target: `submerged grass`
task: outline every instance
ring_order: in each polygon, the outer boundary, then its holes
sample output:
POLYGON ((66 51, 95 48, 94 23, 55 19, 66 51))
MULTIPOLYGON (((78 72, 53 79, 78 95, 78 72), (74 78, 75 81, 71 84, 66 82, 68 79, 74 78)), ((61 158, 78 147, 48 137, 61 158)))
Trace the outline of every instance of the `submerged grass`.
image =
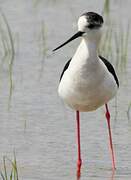
MULTIPOLYGON (((122 82, 123 76, 124 75, 126 74, 128 59, 128 48, 130 36, 130 24, 128 21, 127 25, 123 25, 122 23, 115 20, 115 18, 112 18, 110 12, 110 10, 111 0, 105 0, 104 2, 103 9, 102 13, 104 17, 106 29, 104 34, 103 32, 103 36, 102 38, 100 47, 99 52, 106 58, 114 65, 117 72, 119 81, 122 82)), ((117 95, 115 98, 115 120, 117 120, 117 113, 118 109, 117 104, 117 95)), ((128 118, 129 120, 130 113, 131 103, 128 108, 127 113, 128 118)))
POLYGON ((110 11, 110 2, 111 4, 110 0, 105 0, 103 8, 103 12, 102 13, 107 16, 109 17, 110 11))
POLYGON ((11 160, 7 157, 4 156, 3 159, 3 168, 1 172, 0 173, 2 180, 19 180, 18 171, 16 157, 14 152, 14 158, 15 159, 11 160), (7 169, 7 160, 10 164, 10 173, 7 169))
POLYGON ((113 26, 111 22, 110 23, 108 29, 107 29, 102 38, 101 44, 100 47, 100 53, 112 62, 117 70, 119 74, 119 75, 123 75, 126 71, 128 59, 128 49, 130 33, 130 24, 128 23, 127 27, 124 29, 122 25, 119 26, 119 28, 113 28, 113 26))
POLYGON ((49 3, 56 4, 57 2, 60 3, 62 1, 58 0, 34 0, 32 1, 34 8, 36 8, 42 4, 46 4, 47 5, 49 3))
POLYGON ((44 71, 44 67, 45 57, 46 59, 48 55, 47 54, 48 49, 47 46, 47 37, 46 30, 46 26, 44 21, 42 21, 41 26, 41 30, 39 38, 40 44, 40 49, 39 47, 40 51, 41 56, 42 54, 41 68, 40 70, 39 79, 41 79, 43 71, 44 71))
POLYGON ((100 53, 102 54, 113 63, 119 74, 120 75, 124 75, 122 74, 126 72, 126 70, 128 58, 128 49, 130 34, 130 23, 128 22, 126 26, 121 23, 119 26, 117 20, 116 22, 114 17, 112 20, 112 17, 110 15, 110 8, 111 0, 105 0, 104 3, 102 12, 105 20, 105 23, 107 27, 106 31, 103 35, 100 47, 100 53))
POLYGON ((47 38, 46 33, 46 27, 44 21, 43 21, 41 25, 41 38, 40 36, 42 44, 41 46, 41 50, 43 57, 44 58, 45 58, 47 54, 47 49, 48 51, 47 46, 47 40, 46 36, 47 38))
POLYGON ((114 37, 115 42, 116 60, 116 64, 115 64, 117 69, 122 73, 126 72, 128 57, 128 47, 129 43, 130 31, 130 25, 129 22, 126 28, 127 29, 123 29, 123 28, 122 24, 119 28, 120 30, 119 32, 115 32, 114 37))
POLYGON ((15 52, 14 44, 11 30, 8 22, 7 19, 2 11, 0 11, 0 44, 1 48, 0 46, 1 52, 0 50, 1 61, 0 70, 1 72, 4 65, 5 64, 7 64, 8 73, 9 77, 9 92, 8 109, 10 106, 11 100, 13 89, 13 64, 14 60, 15 52))
POLYGON ((129 121, 130 119, 130 115, 131 105, 131 101, 128 106, 127 113, 127 117, 129 121))

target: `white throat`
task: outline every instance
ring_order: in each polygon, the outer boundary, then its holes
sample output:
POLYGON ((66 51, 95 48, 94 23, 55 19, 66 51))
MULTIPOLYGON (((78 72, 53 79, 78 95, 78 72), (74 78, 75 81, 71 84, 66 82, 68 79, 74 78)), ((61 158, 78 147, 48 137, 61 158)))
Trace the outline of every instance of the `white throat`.
POLYGON ((95 30, 93 31, 93 30, 91 31, 86 34, 82 36, 82 39, 80 44, 76 51, 76 52, 72 60, 81 61, 81 63, 85 61, 92 61, 90 62, 97 61, 98 59, 98 49, 101 37, 101 30, 95 30))
POLYGON ((87 62, 90 63, 97 60, 98 58, 98 48, 99 42, 91 41, 89 40, 85 37, 83 37, 81 42, 78 48, 77 49, 75 54, 72 59, 72 63, 74 61, 78 61, 76 62, 77 64, 79 60, 79 63, 84 64, 82 63, 86 64, 87 62))
POLYGON ((88 38, 87 37, 83 37, 83 38, 80 45, 82 51, 82 48, 86 54, 88 54, 89 57, 93 57, 98 55, 97 54, 99 42, 95 41, 88 40, 88 38))

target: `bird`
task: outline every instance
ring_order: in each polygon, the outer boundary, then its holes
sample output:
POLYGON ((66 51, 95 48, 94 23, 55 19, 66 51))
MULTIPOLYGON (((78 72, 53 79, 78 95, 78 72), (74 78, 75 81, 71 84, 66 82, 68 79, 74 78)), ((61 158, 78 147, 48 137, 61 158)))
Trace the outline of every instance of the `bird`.
POLYGON ((108 102, 115 96, 119 87, 119 81, 113 66, 106 58, 99 54, 99 46, 103 31, 103 26, 104 22, 103 17, 99 14, 95 12, 85 12, 79 17, 78 22, 78 30, 76 34, 75 34, 65 42, 53 50, 53 52, 59 49, 68 43, 81 36, 81 41, 75 53, 71 59, 67 61, 61 74, 60 79, 58 90, 58 93, 60 97, 70 108, 74 109, 76 113, 77 133, 77 146, 78 150, 77 169, 77 174, 80 175, 81 173, 81 169, 82 161, 81 152, 80 129, 80 112, 86 112, 93 111, 104 105, 105 105, 105 116, 107 120, 109 140, 111 154, 112 164, 112 169, 115 170, 116 168, 115 156, 114 151, 112 139, 112 135, 110 121, 110 114, 108 106, 108 102))

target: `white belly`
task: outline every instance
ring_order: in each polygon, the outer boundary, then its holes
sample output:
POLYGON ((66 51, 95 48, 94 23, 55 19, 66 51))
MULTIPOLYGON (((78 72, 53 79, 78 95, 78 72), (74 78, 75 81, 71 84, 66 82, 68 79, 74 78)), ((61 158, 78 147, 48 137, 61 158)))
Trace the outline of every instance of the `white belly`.
POLYGON ((84 69, 78 68, 80 69, 75 71, 74 67, 74 72, 70 71, 70 68, 66 70, 63 76, 59 85, 58 91, 59 95, 64 101, 67 104, 72 108, 76 110, 83 111, 91 111, 95 110, 99 107, 106 103, 112 98, 113 98, 116 93, 117 89, 117 86, 115 81, 114 78, 111 73, 107 71, 106 67, 105 66, 102 70, 99 66, 94 69, 88 71, 88 69, 85 71, 88 73, 84 73, 84 69))

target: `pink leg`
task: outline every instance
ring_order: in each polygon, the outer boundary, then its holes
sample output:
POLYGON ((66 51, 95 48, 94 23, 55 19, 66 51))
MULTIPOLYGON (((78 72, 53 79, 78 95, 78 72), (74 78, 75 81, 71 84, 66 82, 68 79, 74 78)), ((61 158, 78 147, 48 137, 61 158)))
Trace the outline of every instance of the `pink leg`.
POLYGON ((80 139, 80 118, 79 111, 76 111, 77 127, 77 136, 78 150, 78 154, 77 167, 77 175, 79 178, 80 174, 82 162, 81 157, 81 152, 80 139))
POLYGON ((108 127, 108 132, 109 130, 108 134, 109 132, 109 138, 110 146, 112 161, 112 166, 113 170, 117 169, 115 167, 115 159, 113 147, 112 141, 112 137, 110 123, 110 115, 107 104, 105 104, 106 110, 106 116, 108 127))

